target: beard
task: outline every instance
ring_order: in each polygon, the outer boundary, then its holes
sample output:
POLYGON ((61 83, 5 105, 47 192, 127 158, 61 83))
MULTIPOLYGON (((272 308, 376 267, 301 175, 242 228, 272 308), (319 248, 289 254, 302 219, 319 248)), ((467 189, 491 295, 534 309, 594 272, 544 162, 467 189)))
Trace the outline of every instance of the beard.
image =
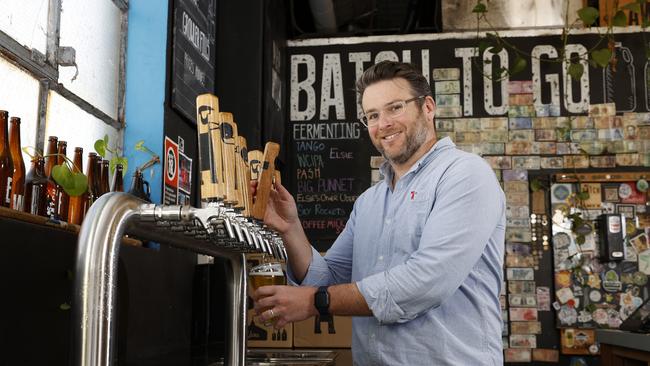
POLYGON ((381 142, 373 143, 377 149, 385 159, 392 163, 400 165, 406 163, 424 143, 427 139, 427 135, 426 120, 423 113, 421 112, 416 119, 413 129, 406 133, 406 140, 404 146, 398 151, 394 153, 390 153, 386 152, 381 145, 381 142))

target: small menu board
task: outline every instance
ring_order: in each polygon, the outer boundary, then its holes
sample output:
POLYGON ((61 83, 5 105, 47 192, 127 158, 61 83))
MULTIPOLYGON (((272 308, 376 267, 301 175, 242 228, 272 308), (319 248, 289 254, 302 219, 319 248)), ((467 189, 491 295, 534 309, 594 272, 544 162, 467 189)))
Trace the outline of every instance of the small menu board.
POLYGON ((209 92, 214 93, 215 81, 215 69, 216 5, 216 0, 173 0, 173 33, 172 62, 172 96, 171 101, 172 107, 185 117, 195 122, 196 110, 196 99, 197 95, 209 92))

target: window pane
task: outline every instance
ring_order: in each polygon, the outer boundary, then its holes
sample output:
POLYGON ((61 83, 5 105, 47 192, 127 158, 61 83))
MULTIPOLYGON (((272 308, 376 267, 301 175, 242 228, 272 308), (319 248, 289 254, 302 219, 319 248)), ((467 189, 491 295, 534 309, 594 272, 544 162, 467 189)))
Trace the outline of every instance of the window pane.
POLYGON ((84 150, 84 174, 86 168, 87 156, 89 152, 94 152, 94 142, 108 134, 109 138, 109 145, 112 150, 117 144, 122 145, 122 141, 118 130, 104 123, 104 122, 79 108, 79 107, 54 91, 50 91, 49 96, 45 140, 44 148, 47 148, 47 137, 56 135, 59 139, 67 142, 67 156, 72 160, 75 147, 82 147, 84 150))
POLYGON ((78 68, 78 75, 74 81, 75 67, 59 67, 59 81, 67 88, 114 119, 117 119, 117 97, 119 70, 119 57, 121 18, 121 13, 111 0, 62 0, 61 28, 60 33, 60 46, 70 46, 76 49, 76 61, 78 68))
POLYGON ((13 0, 0 0, 0 9, 3 9, 0 13, 0 29, 21 44, 30 48, 35 48, 43 54, 46 52, 46 34, 47 28, 48 0, 23 0, 19 1, 13 0))
MULTIPOLYGON (((38 106, 39 84, 37 80, 19 68, 0 57, 0 93, 0 109, 7 110, 11 116, 21 117, 21 145, 34 147, 36 140, 36 126, 38 106)), ((23 153, 23 156, 27 169, 29 169, 29 156, 23 153)))

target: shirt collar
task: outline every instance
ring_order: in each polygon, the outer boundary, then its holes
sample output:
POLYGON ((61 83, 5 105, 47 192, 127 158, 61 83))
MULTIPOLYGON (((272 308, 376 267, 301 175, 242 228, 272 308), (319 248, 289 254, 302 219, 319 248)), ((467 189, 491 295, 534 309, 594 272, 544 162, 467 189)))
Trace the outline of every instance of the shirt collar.
MULTIPOLYGON (((430 150, 426 153, 417 161, 413 165, 405 175, 406 176, 412 172, 416 172, 415 173, 428 164, 439 152, 456 146, 449 137, 445 137, 439 140, 432 146, 430 150)), ((380 167, 380 171, 384 177, 385 182, 390 186, 393 178, 394 172, 393 168, 388 161, 384 161, 380 167)))

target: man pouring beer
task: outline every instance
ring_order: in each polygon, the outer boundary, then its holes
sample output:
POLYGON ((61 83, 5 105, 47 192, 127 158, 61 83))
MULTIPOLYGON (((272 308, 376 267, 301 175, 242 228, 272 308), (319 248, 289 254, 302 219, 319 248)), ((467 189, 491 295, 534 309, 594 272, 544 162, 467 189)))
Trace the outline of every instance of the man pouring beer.
POLYGON ((505 198, 492 170, 479 156, 459 151, 448 137, 437 141, 434 125, 436 107, 428 82, 412 65, 385 60, 369 68, 356 83, 364 115, 362 119, 373 144, 386 160, 381 169, 385 180, 366 190, 356 201, 345 228, 325 255, 321 256, 310 244, 302 228, 293 196, 279 183, 271 193, 264 221, 282 236, 288 253, 288 279, 299 286, 262 286, 254 292, 255 308, 263 322, 274 318, 276 328, 317 315, 322 319, 332 315, 353 316, 353 358, 356 365, 502 365, 501 314, 499 299, 504 251, 505 198))

